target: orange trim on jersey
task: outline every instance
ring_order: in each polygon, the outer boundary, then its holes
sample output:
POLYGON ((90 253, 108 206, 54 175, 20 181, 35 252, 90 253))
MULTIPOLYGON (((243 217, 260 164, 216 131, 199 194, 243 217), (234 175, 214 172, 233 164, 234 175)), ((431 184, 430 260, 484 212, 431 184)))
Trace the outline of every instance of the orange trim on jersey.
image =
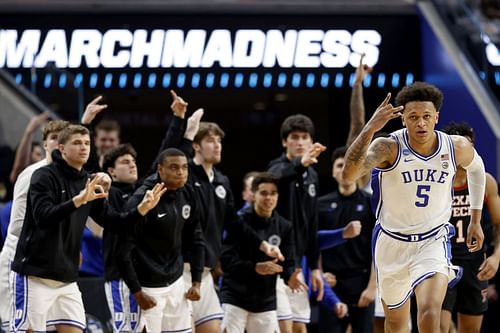
MULTIPOLYGON (((459 186, 455 187, 454 185, 453 190, 455 191, 460 191, 464 190, 468 187, 468 183, 466 182, 465 181, 464 185, 459 186)), ((488 196, 486 192, 485 192, 484 196, 484 200, 483 204, 485 205, 487 202, 488 196)))

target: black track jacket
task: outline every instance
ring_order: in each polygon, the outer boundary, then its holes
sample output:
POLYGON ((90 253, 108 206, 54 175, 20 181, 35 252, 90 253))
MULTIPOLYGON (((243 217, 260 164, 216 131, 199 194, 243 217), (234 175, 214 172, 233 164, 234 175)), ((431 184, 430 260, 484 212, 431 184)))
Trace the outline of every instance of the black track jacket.
MULTIPOLYGON (((221 257, 221 263, 224 275, 221 291, 221 302, 234 305, 251 312, 261 312, 276 310, 276 283, 277 275, 260 275, 255 270, 256 263, 272 260, 254 246, 253 241, 246 238, 242 238, 237 234, 228 231, 228 235, 224 241, 223 251, 221 257)), ((258 216, 252 207, 244 212, 240 217, 242 223, 246 224, 260 236, 271 244, 279 246, 286 259, 281 264, 283 268, 282 277, 286 283, 295 269, 293 234, 292 224, 275 212, 270 218, 263 218, 258 216)))
POLYGON ((56 150, 52 154, 53 162, 35 171, 32 175, 28 196, 25 218, 17 247, 12 269, 20 274, 29 275, 65 282, 75 282, 78 278, 81 241, 84 228, 89 216, 104 227, 113 229, 127 221, 135 221, 140 215, 137 211, 135 205, 128 213, 119 213, 112 209, 104 199, 96 200, 76 208, 71 199, 83 190, 90 175, 84 170, 79 171, 69 166, 62 157, 60 151, 56 150))
POLYGON ((290 161, 285 154, 269 163, 269 171, 279 178, 279 191, 280 195, 276 209, 279 214, 292 222, 295 239, 295 246, 296 264, 299 268, 303 254, 307 256, 309 267, 312 269, 318 269, 319 252, 319 248, 317 236, 318 220, 318 205, 317 201, 318 185, 318 177, 316 171, 311 167, 305 168, 301 163, 300 157, 290 161))
MULTIPOLYGON (((183 260, 181 249, 183 245, 189 247, 191 251, 191 272, 193 281, 200 282, 203 269, 204 240, 199 218, 199 209, 192 189, 188 185, 173 192, 168 191, 162 196, 158 205, 138 221, 129 225, 126 232, 120 238, 118 262, 124 280, 132 293, 139 291, 142 287, 165 287, 176 281, 183 273, 183 260)), ((142 199, 146 191, 153 188, 155 184, 161 182, 158 173, 146 178, 142 186, 138 188, 128 202, 126 208, 136 206, 138 201, 142 199)))

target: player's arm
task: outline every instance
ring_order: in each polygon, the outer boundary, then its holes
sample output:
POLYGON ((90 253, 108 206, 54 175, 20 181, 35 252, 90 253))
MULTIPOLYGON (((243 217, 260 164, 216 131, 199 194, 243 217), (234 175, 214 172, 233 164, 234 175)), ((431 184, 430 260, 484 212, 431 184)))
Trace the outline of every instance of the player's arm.
POLYGON ((395 161, 397 152, 397 145, 394 139, 381 137, 374 140, 369 146, 365 147, 367 141, 371 140, 373 138, 368 134, 365 136, 363 131, 346 153, 345 158, 345 163, 343 169, 343 179, 354 182, 361 177, 369 173, 373 168, 378 167, 385 168, 391 165, 395 161))
POLYGON ((378 138, 372 142, 374 134, 385 126, 389 120, 400 117, 403 107, 394 107, 389 102, 391 95, 390 92, 374 113, 372 117, 355 140, 349 147, 346 153, 342 176, 347 181, 354 182, 362 176, 370 172, 373 167, 387 167, 394 161, 397 153, 397 149, 396 142, 391 138, 378 138))
POLYGON ((360 62, 355 72, 355 78, 352 89, 350 101, 350 128, 346 145, 347 146, 351 145, 352 143, 359 134, 363 128, 365 124, 365 107, 363 99, 363 81, 367 74, 373 71, 371 67, 363 63, 363 61, 365 54, 362 54, 360 58, 360 62))
POLYGON ((474 252, 480 250, 482 247, 484 239, 484 235, 480 223, 485 190, 485 171, 483 161, 472 145, 465 137, 459 136, 452 136, 457 164, 462 167, 467 171, 467 180, 469 193, 471 214, 471 222, 469 225, 467 232, 467 238, 466 242, 470 252, 474 252))
POLYGON ((494 253, 483 262, 479 269, 478 279, 483 280, 488 280, 494 277, 498 269, 500 258, 500 197, 498 193, 498 186, 496 181, 492 175, 486 172, 486 198, 487 196, 486 207, 488 210, 493 227, 495 236, 495 248, 494 253))

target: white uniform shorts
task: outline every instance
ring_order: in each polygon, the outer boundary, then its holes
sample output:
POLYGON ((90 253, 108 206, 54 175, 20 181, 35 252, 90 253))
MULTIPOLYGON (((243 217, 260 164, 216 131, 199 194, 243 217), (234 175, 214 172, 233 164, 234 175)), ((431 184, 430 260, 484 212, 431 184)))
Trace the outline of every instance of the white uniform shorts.
POLYGON ((134 332, 137 328, 139 316, 139 308, 135 300, 135 297, 130 292, 128 288, 122 279, 119 280, 105 281, 105 289, 106 297, 112 320, 113 331, 114 333, 125 332, 134 332))
POLYGON ((150 309, 146 310, 140 310, 140 316, 138 328, 135 331, 139 333, 143 331, 144 327, 148 333, 172 332, 181 333, 185 333, 192 332, 190 308, 185 294, 187 290, 182 276, 172 284, 166 287, 154 288, 142 287, 142 291, 156 300, 157 305, 150 309))
MULTIPOLYGON (((199 301, 190 302, 192 309, 192 314, 195 327, 208 321, 215 320, 221 320, 224 314, 223 313, 218 296, 216 292, 210 268, 205 268, 202 277, 200 292, 201 293, 201 297, 199 301)), ((186 285, 186 290, 190 287, 192 283, 190 267, 189 263, 184 263, 184 281, 186 285)))
POLYGON ((276 311, 269 311, 256 313, 247 311, 239 307, 229 304, 223 304, 224 316, 221 329, 223 332, 232 333, 244 333, 245 331, 248 333, 274 333, 279 332, 279 328, 278 324, 276 311))
POLYGON ((377 287, 374 302, 374 317, 379 318, 385 318, 385 314, 384 311, 383 306, 379 292, 377 287))
POLYGON ((14 294, 15 300, 15 316, 12 323, 14 332, 30 329, 34 331, 46 332, 47 326, 51 327, 55 325, 65 325, 74 326, 84 331, 86 324, 86 318, 81 294, 76 282, 68 283, 53 280, 15 274, 14 294))
MULTIPOLYGON (((276 289, 277 303, 277 316, 278 320, 293 320, 294 322, 309 323, 310 321, 311 310, 308 297, 308 291, 297 292, 293 292, 292 289, 287 286, 282 278, 278 276, 276 289)), ((298 277, 304 282, 304 277, 301 272, 298 277)))
POLYGON ((15 273, 11 269, 11 257, 9 253, 8 254, 8 249, 4 249, 0 254, 0 293, 2 300, 0 303, 0 318, 2 321, 1 326, 4 331, 7 332, 9 331, 9 321, 12 315, 13 304, 12 289, 11 282, 15 273))
MULTIPOLYGON (((424 280, 438 273, 445 274, 450 284, 456 283, 461 276, 460 268, 451 264, 450 238, 454 233, 453 227, 447 222, 432 236, 423 240, 407 241, 395 238, 382 231, 380 225, 376 225, 374 232, 374 257, 379 291, 381 298, 385 302, 389 309, 397 308, 403 305, 411 295, 418 284, 424 280)), ((408 235, 411 240, 421 236, 408 235)))

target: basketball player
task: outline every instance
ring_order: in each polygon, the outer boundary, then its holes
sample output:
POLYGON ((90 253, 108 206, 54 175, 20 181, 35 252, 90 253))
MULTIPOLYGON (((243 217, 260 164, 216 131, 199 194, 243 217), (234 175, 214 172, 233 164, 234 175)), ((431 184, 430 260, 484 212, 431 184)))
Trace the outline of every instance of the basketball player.
POLYGON ((459 270, 450 263, 449 238, 453 233, 453 228, 448 222, 451 213, 453 177, 459 165, 467 170, 468 184, 470 195, 471 221, 468 229, 466 243, 471 253, 481 249, 484 237, 480 222, 485 186, 485 175, 483 162, 468 140, 459 136, 451 136, 435 130, 443 97, 440 89, 423 82, 416 82, 400 90, 396 98, 397 108, 388 102, 392 95, 388 94, 346 153, 343 178, 350 181, 354 181, 374 168, 373 183, 375 208, 378 222, 374 230, 374 261, 376 266, 378 286, 384 306, 386 332, 408 332, 409 296, 415 292, 418 305, 418 328, 421 333, 438 332, 440 324, 440 311, 448 283, 456 280, 459 270), (385 126, 388 121, 400 117, 405 128, 394 132, 388 137, 380 137, 372 142, 374 134, 385 126))

